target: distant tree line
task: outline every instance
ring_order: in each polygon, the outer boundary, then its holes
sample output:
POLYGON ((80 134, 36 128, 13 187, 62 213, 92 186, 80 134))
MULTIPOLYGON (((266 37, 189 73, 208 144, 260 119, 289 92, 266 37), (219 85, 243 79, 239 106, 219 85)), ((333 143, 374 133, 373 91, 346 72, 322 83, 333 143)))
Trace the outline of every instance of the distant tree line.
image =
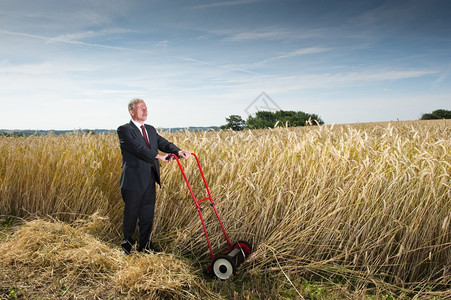
POLYGON ((239 131, 245 129, 256 129, 271 128, 279 126, 284 126, 293 127, 311 125, 323 125, 324 121, 316 114, 311 114, 300 111, 287 111, 282 110, 274 112, 268 111, 259 111, 253 116, 249 116, 245 121, 238 115, 230 115, 226 120, 227 124, 221 126, 221 129, 230 129, 239 131))
POLYGON ((422 115, 421 120, 425 120, 442 119, 451 119, 451 111, 449 110, 439 109, 437 110, 436 110, 431 113, 426 113, 422 115))

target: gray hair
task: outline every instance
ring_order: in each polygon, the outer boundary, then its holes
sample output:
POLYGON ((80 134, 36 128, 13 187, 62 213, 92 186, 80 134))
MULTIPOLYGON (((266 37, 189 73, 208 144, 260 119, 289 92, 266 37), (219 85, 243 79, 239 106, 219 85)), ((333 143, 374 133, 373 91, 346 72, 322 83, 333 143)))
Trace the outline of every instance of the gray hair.
POLYGON ((134 109, 136 104, 140 102, 144 102, 144 100, 137 98, 133 98, 128 104, 128 108, 129 110, 133 110, 134 109))

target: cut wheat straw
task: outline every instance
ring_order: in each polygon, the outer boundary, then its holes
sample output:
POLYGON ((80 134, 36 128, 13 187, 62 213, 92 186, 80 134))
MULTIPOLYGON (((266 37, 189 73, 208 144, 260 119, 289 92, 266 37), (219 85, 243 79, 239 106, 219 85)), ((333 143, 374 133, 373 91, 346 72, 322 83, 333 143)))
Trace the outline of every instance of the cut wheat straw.
POLYGON ((76 296, 78 292, 85 296, 103 298, 116 297, 123 295, 135 296, 144 295, 148 298, 155 299, 166 298, 195 299, 208 295, 198 277, 198 272, 181 260, 171 255, 161 254, 155 254, 123 256, 118 249, 100 241, 88 232, 106 224, 98 223, 98 217, 92 221, 81 221, 75 226, 55 221, 34 220, 26 223, 7 239, 0 244, 0 264, 2 271, 2 284, 4 289, 13 286, 23 285, 26 295, 42 297, 46 295, 54 296, 58 295, 69 298, 76 296))

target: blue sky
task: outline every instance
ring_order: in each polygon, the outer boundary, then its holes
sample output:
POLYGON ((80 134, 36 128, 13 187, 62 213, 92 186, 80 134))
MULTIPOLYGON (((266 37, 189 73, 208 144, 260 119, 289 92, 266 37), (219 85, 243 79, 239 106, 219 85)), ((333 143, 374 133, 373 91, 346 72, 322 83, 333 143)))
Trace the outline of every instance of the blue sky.
POLYGON ((63 129, 96 128, 113 129, 130 120, 126 105, 131 98, 139 97, 146 100, 149 111, 148 123, 158 127, 217 126, 226 123, 225 118, 234 113, 247 120, 250 105, 254 110, 265 109, 260 94, 271 100, 272 108, 319 114, 326 124, 418 119, 422 114, 438 109, 451 109, 451 1, 445 0, 323 0, 309 1, 297 0, 178 1, 132 0, 0 0, 0 129, 63 129))

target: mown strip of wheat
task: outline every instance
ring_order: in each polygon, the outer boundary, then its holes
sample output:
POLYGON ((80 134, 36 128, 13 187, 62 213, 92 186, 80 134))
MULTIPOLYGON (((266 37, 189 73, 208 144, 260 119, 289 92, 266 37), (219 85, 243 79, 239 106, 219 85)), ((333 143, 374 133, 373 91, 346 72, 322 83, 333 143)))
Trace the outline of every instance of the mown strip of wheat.
POLYGON ((76 298, 103 299, 122 297, 154 299, 197 299, 206 297, 210 298, 214 297, 198 279, 200 272, 195 270, 184 261, 170 254, 157 254, 126 256, 122 255, 119 249, 115 249, 96 238, 96 234, 104 230, 106 220, 95 214, 87 220, 78 220, 71 225, 53 220, 49 221, 40 219, 27 222, 17 231, 0 244, 0 264, 2 271, 0 275, 0 294, 11 287, 28 290, 20 292, 28 298, 45 298, 49 296, 53 298, 72 299, 76 298))
MULTIPOLYGON (((241 268, 242 273, 283 275, 293 278, 313 275, 348 282, 359 289, 371 284, 385 289, 411 291, 440 295, 451 283, 450 183, 451 163, 451 130, 445 123, 419 123, 364 126, 327 126, 323 127, 234 132, 229 131, 194 133, 190 132, 163 133, 166 138, 198 154, 222 219, 233 242, 239 239, 251 241, 256 252, 241 268)), ((63 137, 54 136, 21 138, 4 137, 0 139, 0 213, 18 215, 33 214, 54 216, 68 221, 96 212, 109 217, 110 223, 106 235, 111 238, 119 235, 122 202, 118 185, 120 158, 117 137, 113 135, 68 135, 63 137)), ((162 169, 163 184, 159 192, 154 238, 166 251, 192 255, 208 261, 207 247, 196 211, 177 165, 173 163, 162 169)), ((204 209, 214 248, 219 252, 224 250, 224 240, 206 205, 204 209)), ((194 159, 183 162, 196 194, 204 194, 194 159)))

